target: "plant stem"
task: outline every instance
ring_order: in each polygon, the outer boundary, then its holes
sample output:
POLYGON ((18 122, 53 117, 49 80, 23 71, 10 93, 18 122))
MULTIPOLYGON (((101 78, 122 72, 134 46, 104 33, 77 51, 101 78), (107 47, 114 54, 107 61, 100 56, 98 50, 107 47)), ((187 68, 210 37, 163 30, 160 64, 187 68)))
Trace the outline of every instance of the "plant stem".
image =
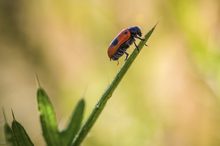
POLYGON ((79 146, 86 136, 96 121, 100 114, 103 110, 108 100, 112 95, 114 91, 122 79, 133 62, 142 49, 153 32, 156 26, 156 24, 145 36, 145 40, 140 42, 138 45, 138 49, 139 50, 135 49, 116 75, 115 77, 109 86, 105 91, 95 106, 92 112, 89 116, 87 120, 84 124, 80 129, 76 135, 73 141, 72 146, 79 146))

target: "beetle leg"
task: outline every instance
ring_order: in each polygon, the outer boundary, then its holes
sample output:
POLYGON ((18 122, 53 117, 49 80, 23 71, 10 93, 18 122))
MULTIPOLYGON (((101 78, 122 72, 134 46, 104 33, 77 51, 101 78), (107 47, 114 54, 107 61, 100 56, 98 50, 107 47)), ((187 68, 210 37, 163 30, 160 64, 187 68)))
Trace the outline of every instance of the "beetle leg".
POLYGON ((138 51, 139 51, 139 49, 135 41, 134 42, 135 46, 138 51))
MULTIPOLYGON (((146 40, 137 36, 135 38, 142 40, 140 41, 144 41, 146 40)), ((149 45, 145 44, 143 45, 147 46, 149 45)))
POLYGON ((125 61, 128 59, 129 54, 126 52, 124 52, 126 56, 125 61))
POLYGON ((139 40, 143 41, 146 40, 137 36, 134 38, 141 39, 139 40))
POLYGON ((117 67, 119 64, 119 60, 117 60, 117 67))

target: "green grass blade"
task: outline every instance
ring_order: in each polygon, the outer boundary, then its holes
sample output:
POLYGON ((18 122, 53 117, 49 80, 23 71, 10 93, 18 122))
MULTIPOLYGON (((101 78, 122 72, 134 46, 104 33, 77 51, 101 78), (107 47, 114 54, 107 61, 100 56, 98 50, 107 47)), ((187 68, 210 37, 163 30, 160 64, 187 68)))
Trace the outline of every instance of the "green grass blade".
POLYGON ((134 50, 128 59, 124 64, 115 77, 109 86, 100 98, 96 105, 95 106, 92 112, 89 116, 88 118, 75 137, 73 142, 72 145, 73 146, 79 146, 82 142, 92 127, 103 110, 108 100, 112 95, 114 91, 124 76, 131 65, 146 43, 153 32, 156 26, 156 24, 145 36, 145 40, 140 42, 138 45, 139 52, 137 49, 134 50))
POLYGON ((40 118, 41 124, 42 129, 44 138, 48 146, 62 146, 62 144, 61 140, 59 136, 58 128, 55 113, 52 104, 47 94, 44 90, 45 89, 39 88, 37 91, 38 111, 39 109, 40 114, 40 118))
POLYGON ((70 146, 76 134, 80 128, 83 118, 83 116, 85 105, 85 100, 83 99, 81 99, 77 104, 72 114, 72 116, 68 124, 67 128, 63 131, 62 132, 61 134, 63 142, 65 142, 66 146, 70 146))
POLYGON ((13 132, 7 121, 6 116, 3 108, 3 113, 5 121, 4 128, 4 132, 6 141, 6 145, 15 146, 17 146, 13 135, 13 132))
POLYGON ((17 146, 34 146, 34 145, 31 140, 24 128, 21 124, 17 121, 16 120, 13 113, 12 112, 13 116, 12 129, 15 141, 16 141, 17 146))
POLYGON ((15 146, 17 146, 14 140, 13 132, 11 128, 8 123, 5 123, 4 128, 4 132, 6 141, 6 145, 15 146))

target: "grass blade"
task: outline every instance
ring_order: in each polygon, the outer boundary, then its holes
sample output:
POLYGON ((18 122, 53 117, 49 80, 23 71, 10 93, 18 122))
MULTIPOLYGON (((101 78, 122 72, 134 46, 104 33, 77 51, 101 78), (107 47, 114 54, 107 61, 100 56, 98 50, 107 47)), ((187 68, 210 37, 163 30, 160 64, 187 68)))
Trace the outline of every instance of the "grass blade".
POLYGON ((72 114, 72 116, 67 127, 61 134, 63 142, 65 142, 66 146, 70 146, 76 134, 80 128, 83 118, 83 116, 85 105, 85 100, 83 99, 81 99, 77 104, 72 114))
POLYGON ((40 114, 40 118, 41 124, 42 129, 44 138, 48 146, 62 146, 62 144, 61 140, 59 136, 58 128, 55 114, 51 101, 50 101, 48 96, 44 90, 45 89, 39 88, 37 91, 38 111, 39 109, 40 114))
POLYGON ((92 112, 89 116, 88 118, 75 137, 73 142, 72 145, 73 146, 79 146, 86 136, 92 127, 103 110, 108 100, 112 95, 114 91, 124 76, 131 65, 146 43, 153 32, 156 26, 156 24, 145 36, 145 40, 140 42, 138 45, 139 52, 137 49, 134 50, 128 59, 124 64, 115 77, 109 86, 100 98, 96 105, 95 106, 92 112))
POLYGON ((15 141, 16 141, 16 145, 19 146, 34 146, 34 145, 31 140, 24 128, 19 122, 17 122, 14 116, 13 111, 12 113, 13 117, 12 128, 13 133, 15 141))
POLYGON ((13 133, 12 129, 11 128, 8 123, 5 123, 4 128, 4 132, 6 141, 6 145, 15 146, 17 146, 14 140, 13 133))
POLYGON ((5 121, 4 128, 4 132, 6 141, 6 145, 15 146, 17 146, 15 140, 14 139, 13 132, 7 121, 6 116, 4 110, 5 109, 2 109, 5 121))

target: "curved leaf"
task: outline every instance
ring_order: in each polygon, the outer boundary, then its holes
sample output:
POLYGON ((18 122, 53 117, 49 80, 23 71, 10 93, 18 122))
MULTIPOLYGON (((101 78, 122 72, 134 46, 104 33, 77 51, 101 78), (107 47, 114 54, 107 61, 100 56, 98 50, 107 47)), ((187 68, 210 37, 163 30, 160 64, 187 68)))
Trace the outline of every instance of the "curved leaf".
POLYGON ((12 112, 13 116, 12 129, 14 138, 17 146, 34 146, 34 145, 31 140, 24 128, 21 124, 17 121, 16 120, 13 113, 12 112))
POLYGON ((44 90, 45 89, 39 88, 37 91, 38 111, 39 109, 40 114, 40 118, 41 124, 42 129, 44 138, 48 146, 62 146, 62 144, 61 140, 59 136, 58 128, 55 114, 51 101, 50 101, 48 96, 44 90))
POLYGON ((68 124, 67 128, 63 131, 62 131, 61 135, 63 140, 63 142, 65 142, 67 146, 71 145, 72 142, 76 134, 80 128, 82 120, 83 120, 83 116, 85 105, 85 100, 83 99, 81 99, 77 104, 72 114, 72 116, 68 124))
POLYGON ((13 137, 13 132, 7 121, 6 116, 4 110, 5 109, 2 109, 4 117, 5 122, 4 127, 4 132, 6 141, 6 145, 15 146, 17 146, 15 142, 14 135, 13 137))

